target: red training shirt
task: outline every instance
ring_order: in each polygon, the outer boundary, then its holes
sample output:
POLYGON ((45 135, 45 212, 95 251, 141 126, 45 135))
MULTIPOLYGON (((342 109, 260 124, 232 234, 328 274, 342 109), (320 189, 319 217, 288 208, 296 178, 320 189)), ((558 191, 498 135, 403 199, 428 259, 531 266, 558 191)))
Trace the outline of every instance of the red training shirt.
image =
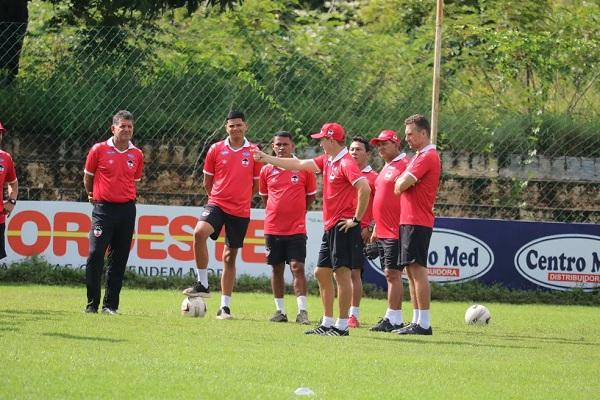
POLYGON ((401 196, 394 195, 394 186, 396 181, 406 169, 408 163, 408 159, 405 153, 401 153, 389 163, 386 163, 379 174, 375 183, 375 196, 373 202, 373 214, 375 221, 375 233, 377 238, 384 239, 399 239, 399 225, 401 209, 401 196))
POLYGON ((289 235, 306 234, 306 196, 316 194, 316 178, 314 173, 307 171, 297 171, 281 169, 272 165, 266 165, 261 168, 259 184, 259 195, 268 196, 265 213, 264 233, 272 235, 289 235))
POLYGON ((242 147, 234 150, 230 145, 229 138, 213 144, 206 155, 203 171, 205 174, 213 176, 213 186, 209 195, 208 204, 217 206, 226 213, 238 217, 246 218, 250 217, 250 211, 254 179, 259 179, 259 175, 262 164, 253 160, 252 151, 258 147, 245 139, 242 147))
POLYGON ((93 184, 93 201, 116 203, 125 203, 136 199, 136 182, 141 180, 144 162, 144 157, 142 151, 130 142, 127 149, 123 151, 119 151, 114 145, 112 137, 104 142, 96 143, 90 150, 87 156, 84 173, 94 177, 93 184))
MULTIPOLYGON (((7 152, 0 150, 0 188, 4 188, 4 184, 13 183, 17 180, 15 168, 11 155, 7 152)), ((3 212, 4 209, 3 190, 0 190, 0 224, 4 224, 6 220, 6 216, 3 212)))
POLYGON ((435 145, 429 145, 416 153, 410 162, 406 170, 407 173, 414 177, 417 181, 414 185, 401 194, 401 210, 400 225, 418 225, 432 228, 434 224, 434 220, 433 207, 438 189, 441 172, 441 161, 435 145))
POLYGON ((378 174, 370 165, 367 165, 361 172, 362 175, 367 178, 371 191, 368 205, 366 210, 361 220, 361 228, 364 228, 371 224, 374 221, 373 216, 373 201, 375 194, 375 182, 377 178, 378 174))
POLYGON ((367 179, 361 173, 357 166, 355 161, 349 154, 346 147, 332 159, 328 155, 324 154, 313 159, 318 171, 322 172, 323 180, 323 215, 325 230, 329 230, 334 227, 339 220, 352 218, 355 214, 357 201, 357 191, 353 186, 359 179, 367 179))

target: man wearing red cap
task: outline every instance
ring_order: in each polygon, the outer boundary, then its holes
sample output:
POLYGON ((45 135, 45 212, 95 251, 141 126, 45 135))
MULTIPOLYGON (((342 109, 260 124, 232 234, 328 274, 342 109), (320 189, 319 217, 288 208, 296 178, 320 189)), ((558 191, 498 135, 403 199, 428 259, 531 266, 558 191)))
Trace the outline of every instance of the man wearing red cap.
POLYGON ((225 227, 225 244, 223 252, 223 272, 221 276, 221 304, 217 314, 217 319, 224 320, 232 319, 230 303, 236 276, 236 259, 238 251, 242 247, 250 220, 250 211, 252 196, 258 192, 259 176, 262 165, 253 160, 252 151, 257 147, 248 141, 245 136, 248 126, 243 112, 237 111, 230 111, 225 119, 225 127, 228 137, 212 145, 207 154, 203 168, 204 180, 203 184, 208 197, 208 201, 194 230, 194 252, 197 276, 197 282, 191 287, 184 290, 183 294, 192 297, 210 297, 208 285, 208 264, 209 260, 207 244, 208 238, 217 240, 223 227, 225 227))
POLYGON ((255 160, 272 164, 284 169, 305 170, 321 173, 323 178, 323 215, 325 231, 323 237, 315 274, 319 285, 324 311, 321 325, 304 333, 331 336, 348 336, 348 313, 352 294, 351 283, 351 269, 362 265, 363 260, 362 249, 362 240, 360 234, 360 222, 366 210, 371 190, 366 179, 361 173, 344 144, 345 134, 344 128, 339 123, 328 123, 323 125, 320 132, 310 136, 319 140, 325 154, 312 159, 305 160, 280 158, 269 156, 257 149, 254 153, 255 160), (333 308, 335 292, 333 284, 334 276, 337 282, 339 311, 339 318, 335 322, 333 316, 333 308))
POLYGON ((384 269, 388 288, 387 302, 388 306, 384 316, 378 324, 370 328, 371 331, 390 332, 404 327, 402 309, 403 284, 401 278, 402 269, 399 257, 399 247, 400 197, 394 193, 394 186, 396 181, 405 170, 408 162, 405 153, 400 153, 401 143, 396 132, 392 130, 384 130, 375 138, 371 139, 371 144, 377 146, 378 152, 385 163, 375 182, 375 193, 373 210, 375 222, 375 228, 372 239, 377 241, 381 265, 384 269))
POLYGON ((441 162, 435 146, 430 141, 430 127, 429 122, 424 116, 417 114, 405 119, 405 137, 410 148, 416 151, 405 171, 395 184, 395 194, 401 194, 401 207, 400 228, 401 246, 400 250, 401 266, 406 267, 410 284, 414 289, 414 296, 413 304, 416 304, 417 322, 394 332, 401 334, 432 335, 429 312, 431 295, 427 269, 428 248, 433 229, 434 221, 433 208, 438 188, 441 171, 441 162))
MULTIPOLYGON (((0 150, 0 186, 2 189, 6 183, 8 188, 7 192, 8 196, 6 200, 3 201, 3 190, 0 190, 0 259, 6 258, 5 243, 5 227, 6 217, 10 216, 16 204, 18 195, 18 181, 16 175, 15 167, 11 155, 7 152, 0 150)), ((0 143, 6 133, 6 130, 0 121, 0 143)))

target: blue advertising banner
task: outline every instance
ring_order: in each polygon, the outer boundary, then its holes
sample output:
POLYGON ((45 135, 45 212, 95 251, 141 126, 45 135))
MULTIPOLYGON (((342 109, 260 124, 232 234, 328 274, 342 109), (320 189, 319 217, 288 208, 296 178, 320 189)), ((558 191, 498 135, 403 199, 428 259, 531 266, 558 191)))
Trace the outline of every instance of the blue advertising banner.
MULTIPOLYGON (((510 289, 543 289, 566 290, 577 288, 587 291, 600 290, 600 225, 586 224, 551 223, 457 218, 437 218, 429 249, 428 260, 428 270, 431 282, 442 283, 456 283, 476 280, 485 284, 499 284, 510 289)), ((383 288, 387 287, 384 275, 378 260, 366 260, 363 280, 383 288)))

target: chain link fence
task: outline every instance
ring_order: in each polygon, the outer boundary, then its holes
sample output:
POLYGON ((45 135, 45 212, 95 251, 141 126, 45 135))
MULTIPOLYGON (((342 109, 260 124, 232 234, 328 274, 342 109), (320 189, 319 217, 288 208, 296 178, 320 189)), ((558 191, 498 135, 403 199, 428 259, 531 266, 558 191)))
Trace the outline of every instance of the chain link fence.
MULTIPOLYGON (((224 117, 231 108, 245 111, 249 124, 248 139, 265 147, 275 131, 284 129, 295 133, 300 155, 308 157, 320 151, 307 136, 328 121, 336 120, 346 127, 349 136, 373 137, 383 129, 404 130, 403 119, 415 113, 430 114, 431 64, 423 61, 418 68, 411 61, 397 62, 406 56, 399 49, 389 48, 386 60, 378 59, 347 44, 337 47, 335 54, 309 54, 292 50, 251 55, 234 67, 200 59, 191 49, 183 50, 174 45, 176 38, 165 35, 160 39, 151 31, 111 28, 74 30, 26 36, 21 52, 3 51, 0 55, 0 119, 9 131, 2 146, 14 156, 21 185, 21 198, 36 200, 86 200, 81 178, 86 154, 92 144, 108 138, 112 114, 123 108, 133 112, 136 119, 134 141, 146 155, 145 177, 139 188, 140 202, 155 204, 202 205, 205 199, 201 183, 203 157, 211 144, 225 137, 224 117), (13 65, 19 60, 19 74, 13 74, 8 66, 13 65)), ((465 86, 444 77, 438 144, 443 160, 443 176, 436 206, 438 215, 489 218, 598 223, 600 218, 600 118, 591 111, 587 117, 507 112, 493 102, 465 93, 465 86)), ((19 44, 9 37, 23 27, 0 22, 0 35, 5 49, 19 44)), ((378 156, 374 153, 373 166, 382 166, 378 156)))

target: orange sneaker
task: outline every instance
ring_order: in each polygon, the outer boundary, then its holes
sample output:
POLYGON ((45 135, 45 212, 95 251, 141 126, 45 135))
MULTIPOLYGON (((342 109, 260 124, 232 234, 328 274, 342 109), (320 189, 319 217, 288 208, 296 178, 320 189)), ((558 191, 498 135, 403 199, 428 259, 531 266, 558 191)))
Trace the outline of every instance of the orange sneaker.
POLYGON ((359 321, 353 314, 348 320, 348 327, 351 328, 358 328, 360 325, 359 321))

